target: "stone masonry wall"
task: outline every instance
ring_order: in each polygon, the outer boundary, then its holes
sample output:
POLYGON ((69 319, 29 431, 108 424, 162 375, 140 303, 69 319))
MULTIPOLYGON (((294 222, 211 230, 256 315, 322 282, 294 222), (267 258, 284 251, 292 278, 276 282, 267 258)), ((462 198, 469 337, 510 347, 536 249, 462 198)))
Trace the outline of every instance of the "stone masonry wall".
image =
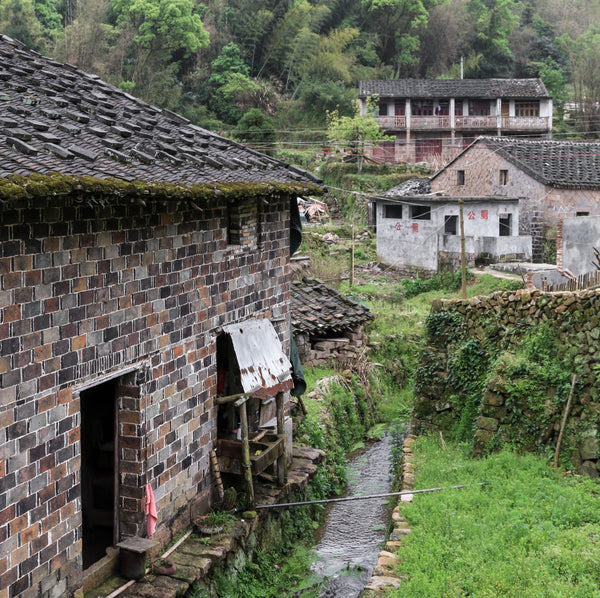
MULTIPOLYGON (((449 315, 448 323, 428 339, 417 375, 419 390, 413 414, 415 429, 430 428, 451 429, 456 423, 452 397, 457 391, 451 389, 449 381, 450 362, 456 354, 458 346, 470 340, 478 340, 481 346, 500 351, 514 351, 523 337, 537 324, 546 323, 554 329, 561 345, 570 348, 573 371, 577 373, 578 383, 568 428, 575 435, 570 440, 572 448, 571 459, 577 466, 591 460, 584 469, 589 473, 596 465, 600 452, 596 442, 595 456, 591 456, 589 437, 596 437, 600 423, 600 389, 598 383, 600 371, 600 289, 574 292, 504 291, 467 300, 437 301, 432 307, 432 314, 449 315), (453 320, 452 314, 459 316, 453 320)), ((526 395, 520 405, 509 404, 501 371, 496 369, 481 397, 474 434, 476 450, 482 451, 488 445, 496 440, 506 443, 519 436, 539 445, 552 444, 557 438, 564 408, 558 408, 552 401, 552 388, 548 392, 548 401, 542 406, 531 406, 526 395), (525 430, 527 417, 532 408, 543 409, 544 430, 525 430)))
POLYGON ((542 184, 482 144, 478 144, 460 157, 432 180, 432 191, 455 197, 466 196, 504 196, 520 198, 519 209, 520 234, 532 236, 533 261, 541 261, 544 233, 547 228, 556 228, 558 221, 564 217, 575 216, 578 211, 588 212, 592 215, 600 213, 600 193, 594 190, 553 188, 542 184), (499 170, 508 170, 508 184, 500 185, 499 170), (464 185, 458 185, 458 170, 464 170, 464 185))
POLYGON ((0 598, 66 597, 82 584, 81 393, 110 378, 115 379, 119 424, 120 536, 143 535, 145 484, 151 482, 158 508, 159 538, 166 542, 175 531, 168 528, 175 515, 188 512, 193 499, 208 500, 210 485, 209 453, 215 440, 216 333, 220 326, 252 316, 271 318, 286 349, 289 342, 289 198, 249 201, 232 211, 235 222, 231 225, 226 206, 200 206, 202 211, 174 202, 158 204, 148 198, 148 207, 129 203, 113 204, 115 198, 98 198, 97 208, 84 206, 77 198, 66 197, 45 202, 26 202, 0 211, 0 541, 0 598), (236 244, 228 244, 227 225, 234 234, 236 244))

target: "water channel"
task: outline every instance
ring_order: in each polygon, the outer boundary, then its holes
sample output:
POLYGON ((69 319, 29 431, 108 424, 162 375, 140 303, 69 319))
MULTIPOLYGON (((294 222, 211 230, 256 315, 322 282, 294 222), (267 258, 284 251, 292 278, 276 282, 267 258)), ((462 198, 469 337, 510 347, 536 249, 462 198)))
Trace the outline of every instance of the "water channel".
MULTIPOLYGON (((319 533, 312 568, 315 573, 326 579, 320 598, 357 598, 370 578, 380 551, 385 540, 390 513, 385 498, 332 503, 329 507, 326 520, 319 533)), ((392 438, 388 435, 380 441, 374 443, 352 458, 348 466, 348 484, 345 496, 352 496, 387 493, 392 491, 392 438)))

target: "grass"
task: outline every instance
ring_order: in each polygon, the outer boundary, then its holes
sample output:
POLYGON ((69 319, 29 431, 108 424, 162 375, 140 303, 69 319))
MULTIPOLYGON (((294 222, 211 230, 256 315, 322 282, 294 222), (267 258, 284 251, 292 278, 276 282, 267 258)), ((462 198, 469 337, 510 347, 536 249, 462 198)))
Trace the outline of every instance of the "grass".
POLYGON ((404 505, 403 512, 413 530, 400 550, 398 573, 406 577, 400 588, 388 595, 395 598, 436 597, 444 598, 465 597, 542 598, 587 598, 600 596, 600 510, 598 506, 600 487, 597 482, 587 478, 565 476, 549 467, 543 458, 531 455, 522 455, 506 450, 482 460, 470 459, 464 446, 447 443, 444 451, 438 437, 420 437, 415 445, 416 489, 488 481, 488 485, 416 495, 413 503, 404 505))

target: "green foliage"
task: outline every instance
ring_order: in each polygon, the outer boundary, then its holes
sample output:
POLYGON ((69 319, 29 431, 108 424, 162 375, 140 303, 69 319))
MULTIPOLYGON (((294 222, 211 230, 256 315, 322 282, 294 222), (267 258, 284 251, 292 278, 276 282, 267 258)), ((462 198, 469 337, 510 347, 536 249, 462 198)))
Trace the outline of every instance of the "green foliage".
POLYGON ((275 137, 272 123, 260 110, 253 108, 246 112, 238 122, 235 132, 236 137, 244 141, 252 143, 265 143, 269 142, 273 143, 275 137))
POLYGON ((430 341, 434 341, 438 344, 446 345, 462 339, 466 331, 466 328, 463 316, 459 312, 453 311, 433 311, 425 317, 424 327, 426 339, 430 341))
POLYGON ((459 420, 454 436, 461 441, 471 441, 475 420, 478 415, 487 375, 488 356, 478 340, 472 339, 463 343, 453 352, 448 361, 448 384, 451 390, 458 394, 453 394, 454 411, 459 420))
POLYGON ((291 592, 302 592, 302 596, 306 598, 318 598, 319 588, 315 588, 309 592, 303 591, 313 586, 317 580, 316 575, 307 575, 311 562, 311 553, 305 546, 297 546, 287 554, 284 561, 280 553, 274 550, 266 550, 258 553, 254 561, 250 563, 234 578, 219 570, 215 575, 215 580, 218 590, 218 595, 222 598, 270 598, 277 596, 290 595, 291 592))
MULTIPOLYGON (((450 272, 437 273, 433 276, 426 279, 421 278, 411 279, 403 279, 401 284, 403 289, 404 295, 408 298, 427 292, 434 290, 440 290, 454 292, 458 291, 461 287, 462 283, 461 273, 458 271, 454 273, 450 272)), ((473 276, 467 270, 467 281, 472 280, 473 276)))
POLYGON ((600 554, 600 512, 597 508, 599 489, 597 481, 576 477, 565 477, 548 467, 545 459, 531 455, 521 455, 507 450, 480 460, 471 460, 468 455, 468 447, 448 442, 441 449, 439 437, 421 437, 413 447, 416 470, 416 488, 423 488, 464 484, 465 488, 424 494, 402 509, 412 529, 399 553, 397 572, 404 576, 400 588, 389 593, 391 597, 467 596, 520 598, 524 596, 557 598, 567 596, 581 598, 598 595, 600 554), (470 485, 485 481, 490 483, 485 486, 470 485))

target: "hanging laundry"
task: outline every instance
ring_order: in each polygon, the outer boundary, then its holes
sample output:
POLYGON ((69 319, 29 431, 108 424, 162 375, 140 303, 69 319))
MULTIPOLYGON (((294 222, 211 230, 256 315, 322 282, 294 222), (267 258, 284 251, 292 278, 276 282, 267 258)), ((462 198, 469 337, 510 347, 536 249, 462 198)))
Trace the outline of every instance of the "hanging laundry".
POLYGON ((147 537, 151 537, 154 533, 156 529, 157 520, 157 516, 156 505, 151 485, 150 483, 147 483, 146 488, 146 502, 145 507, 147 530, 147 537))

